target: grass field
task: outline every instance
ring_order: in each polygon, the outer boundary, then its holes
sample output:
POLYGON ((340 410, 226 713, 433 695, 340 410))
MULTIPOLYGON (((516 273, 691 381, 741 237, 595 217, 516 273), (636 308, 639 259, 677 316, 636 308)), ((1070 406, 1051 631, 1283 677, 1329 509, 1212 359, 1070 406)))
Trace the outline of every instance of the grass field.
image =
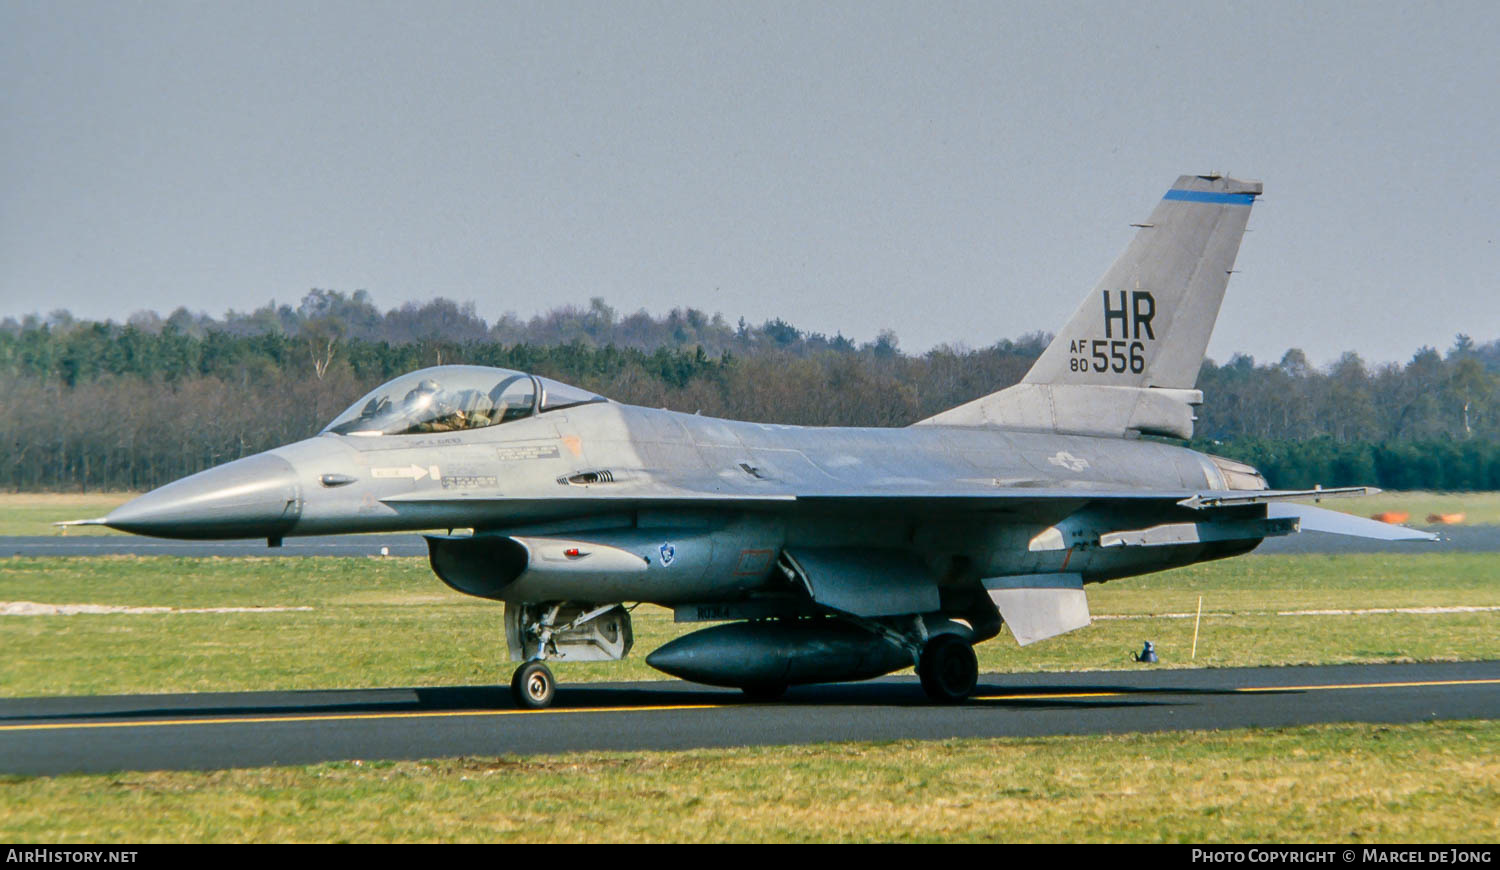
MULTIPOLYGON (((1356 724, 1277 730, 749 748, 668 753, 585 753, 546 757, 343 763, 246 770, 0 778, 0 839, 37 842, 266 841, 868 841, 1495 842, 1500 836, 1500 723, 1488 721, 1385 726, 1356 724)), ((508 680, 500 606, 449 591, 420 558, 193 558, 121 557, 0 559, 0 602, 172 608, 312 608, 274 611, 0 615, 0 694, 11 696, 260 689, 497 684, 508 680)), ((1089 587, 1095 625, 1021 650, 1006 634, 977 648, 986 672, 1139 668, 1127 656, 1150 638, 1168 667, 1500 659, 1500 611, 1281 615, 1288 611, 1500 607, 1500 557, 1423 551, 1402 555, 1256 556, 1089 587), (1205 611, 1196 661, 1189 655, 1198 596, 1205 611)), ((664 609, 636 610, 636 649, 625 662, 556 665, 563 681, 657 679, 641 659, 650 649, 699 625, 676 625, 664 609)))
MULTIPOLYGON (((13 558, 0 560, 0 602, 187 608, 312 608, 278 612, 105 614, 0 616, 0 694, 9 696, 224 690, 497 684, 508 681, 500 605, 451 592, 433 577, 425 560, 414 558, 189 558, 116 556, 87 558, 13 558)), ((1128 655, 1152 639, 1166 667, 1500 659, 1500 611, 1281 616, 1282 611, 1500 606, 1500 560, 1489 554, 1425 554, 1415 555, 1268 556, 1218 562, 1089 587, 1094 626, 1021 649, 1007 634, 977 647, 982 668, 988 672, 1133 668, 1128 655), (1194 611, 1201 594, 1204 614, 1196 659, 1190 659, 1194 611)), ((661 679, 643 663, 644 653, 701 624, 676 625, 666 610, 643 606, 635 612, 636 649, 624 662, 555 664, 562 681, 661 679)))
MULTIPOLYGON (((0 536, 33 536, 62 534, 63 530, 52 524, 57 522, 100 517, 139 493, 0 493, 0 536)), ((89 534, 121 534, 102 527, 71 527, 65 533, 70 535, 89 534)))
POLYGON ((412 762, 356 762, 201 773, 132 773, 44 778, 0 778, 0 839, 13 842, 296 841, 385 842, 895 841, 1066 842, 1422 842, 1495 843, 1500 837, 1500 722, 1486 721, 1384 726, 1356 724, 1273 730, 751 748, 663 753, 588 753, 539 758, 469 758, 412 762))

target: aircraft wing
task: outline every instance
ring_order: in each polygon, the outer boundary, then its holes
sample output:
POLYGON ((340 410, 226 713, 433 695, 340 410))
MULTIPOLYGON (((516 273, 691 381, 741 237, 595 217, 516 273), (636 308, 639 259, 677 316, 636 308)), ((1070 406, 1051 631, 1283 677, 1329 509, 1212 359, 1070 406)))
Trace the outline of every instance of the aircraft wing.
POLYGON ((1324 488, 1309 490, 1213 491, 1177 489, 1113 489, 1087 486, 1071 487, 998 487, 970 486, 936 487, 915 485, 799 491, 772 489, 662 487, 649 489, 637 488, 609 491, 608 484, 547 498, 532 499, 493 494, 411 493, 389 496, 380 500, 387 504, 511 504, 573 502, 611 505, 640 504, 687 506, 720 504, 745 505, 791 503, 850 506, 959 504, 966 507, 999 506, 1015 502, 1168 501, 1182 507, 1198 510, 1307 498, 1366 495, 1379 491, 1368 487, 1324 488))
POLYGON ((1219 491, 957 486, 949 487, 900 486, 860 490, 784 491, 747 491, 735 488, 659 488, 610 491, 607 484, 548 498, 413 493, 387 497, 381 501, 396 509, 461 512, 473 523, 490 518, 499 525, 527 518, 549 518, 641 509, 798 510, 843 513, 920 513, 953 512, 990 514, 1020 522, 1053 524, 1085 506, 1112 505, 1183 509, 1184 515, 1199 515, 1209 523, 1218 512, 1266 504, 1269 519, 1295 519, 1302 529, 1389 540, 1438 540, 1436 535, 1295 502, 1293 500, 1370 494, 1374 490, 1365 487, 1301 490, 1219 491))

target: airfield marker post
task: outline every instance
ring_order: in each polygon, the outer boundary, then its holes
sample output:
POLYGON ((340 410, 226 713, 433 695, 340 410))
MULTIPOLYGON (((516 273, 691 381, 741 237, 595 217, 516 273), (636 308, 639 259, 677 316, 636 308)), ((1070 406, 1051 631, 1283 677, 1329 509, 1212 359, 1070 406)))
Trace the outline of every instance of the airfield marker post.
POLYGON ((1196 648, 1198 644, 1199 628, 1201 622, 1202 596, 1198 597, 1197 613, 1195 620, 1194 634, 1190 659, 1195 661, 1196 655, 1196 648))

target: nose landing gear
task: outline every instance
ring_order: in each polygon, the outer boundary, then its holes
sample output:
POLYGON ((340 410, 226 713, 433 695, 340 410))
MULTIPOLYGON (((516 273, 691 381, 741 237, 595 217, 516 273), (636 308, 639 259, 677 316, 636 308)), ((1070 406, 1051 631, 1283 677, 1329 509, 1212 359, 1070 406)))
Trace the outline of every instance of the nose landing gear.
POLYGON ((543 709, 549 707, 554 699, 556 688, 556 680, 549 668, 541 660, 532 660, 523 664, 514 672, 511 682, 511 692, 517 706, 529 709, 543 709))
POLYGON ((620 604, 601 605, 560 601, 556 602, 505 604, 507 646, 512 657, 522 659, 524 663, 512 674, 511 689, 515 705, 524 709, 545 709, 553 703, 557 684, 555 676, 543 662, 554 656, 567 661, 589 661, 618 660, 628 653, 633 643, 629 611, 620 604))

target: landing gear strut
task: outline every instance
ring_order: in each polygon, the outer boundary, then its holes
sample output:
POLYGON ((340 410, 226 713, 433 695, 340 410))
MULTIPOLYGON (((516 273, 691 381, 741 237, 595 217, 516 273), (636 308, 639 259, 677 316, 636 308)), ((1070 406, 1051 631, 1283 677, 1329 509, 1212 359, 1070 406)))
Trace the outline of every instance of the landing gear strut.
POLYGON ((549 668, 541 660, 532 660, 523 664, 515 671, 511 681, 511 691, 517 706, 530 709, 541 709, 549 707, 554 699, 556 688, 556 680, 549 668))
POLYGON ((940 634, 931 638, 922 650, 916 667, 922 687, 930 699, 936 702, 950 704, 959 703, 972 695, 976 687, 978 670, 977 659, 970 643, 953 634, 940 634))

